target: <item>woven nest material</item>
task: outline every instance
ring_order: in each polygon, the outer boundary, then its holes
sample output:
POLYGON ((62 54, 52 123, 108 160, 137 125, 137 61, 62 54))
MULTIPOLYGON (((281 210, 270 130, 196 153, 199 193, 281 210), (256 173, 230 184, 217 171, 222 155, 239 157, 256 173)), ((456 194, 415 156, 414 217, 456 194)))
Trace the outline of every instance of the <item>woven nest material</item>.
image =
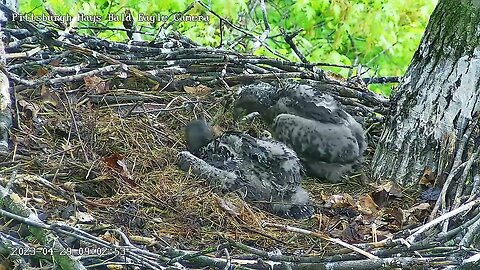
MULTIPOLYGON (((262 222, 307 226, 311 228, 318 225, 318 220, 296 221, 286 220, 264 212, 242 201, 237 194, 220 194, 203 179, 194 178, 176 167, 176 154, 184 149, 183 130, 185 124, 199 115, 215 116, 224 111, 222 104, 216 100, 204 99, 202 104, 188 110, 182 109, 164 112, 157 115, 145 114, 123 117, 121 108, 110 105, 95 106, 89 101, 79 105, 58 96, 59 102, 55 107, 40 98, 22 99, 20 103, 30 104, 20 108, 20 128, 13 132, 15 144, 15 166, 4 168, 4 173, 16 169, 19 174, 37 175, 67 190, 72 190, 86 197, 86 201, 78 201, 73 193, 62 196, 38 183, 33 176, 23 183, 23 195, 31 200, 32 206, 45 212, 47 220, 63 220, 69 223, 81 222, 75 213, 82 212, 94 218, 94 223, 110 224, 126 230, 129 234, 168 239, 170 244, 174 243, 193 249, 223 241, 225 237, 235 239, 250 240, 261 246, 268 247, 280 242, 287 242, 291 236, 279 231, 265 231, 261 226, 262 222), (232 204, 238 209, 230 212, 225 203, 232 204), (27 107, 35 107, 39 111, 32 113, 27 107), (76 202, 78 207, 70 207, 76 202)), ((304 183, 312 192, 312 196, 321 200, 322 196, 355 186, 354 193, 358 194, 366 191, 358 181, 337 186, 322 184, 313 178, 304 183)), ((230 129, 233 122, 228 112, 216 119, 223 130, 230 129)), ((262 128, 261 123, 257 123, 249 128, 253 132, 262 128)), ((176 95, 190 100, 198 98, 184 93, 176 95)), ((308 246, 309 241, 304 239, 298 244, 308 246)), ((8 155, 7 160, 14 157, 8 155)), ((169 106, 175 107, 175 102, 169 106)))
MULTIPOLYGON (((344 242, 359 243, 383 239, 399 229, 401 225, 386 222, 372 234, 371 224, 383 215, 367 193, 374 188, 363 183, 359 175, 350 177, 345 183, 333 185, 320 183, 317 179, 308 179, 302 184, 310 192, 318 214, 310 220, 287 220, 262 211, 242 200, 237 193, 221 194, 204 179, 196 178, 176 167, 176 154, 184 149, 183 130, 185 124, 201 115, 215 123, 219 130, 239 129, 254 134, 266 128, 259 120, 250 125, 236 123, 231 117, 229 105, 236 86, 253 80, 278 81, 282 79, 301 81, 331 94, 352 114, 360 118, 368 130, 370 146, 366 154, 367 166, 389 105, 385 99, 369 91, 361 82, 336 78, 310 65, 246 55, 219 49, 206 48, 172 37, 154 44, 124 44, 68 33, 55 39, 46 32, 38 32, 30 26, 25 29, 5 29, 15 39, 5 48, 12 58, 2 70, 14 84, 14 114, 10 150, 2 152, 1 169, 3 186, 12 187, 1 192, 16 194, 8 205, 25 206, 22 211, 13 211, 18 216, 3 219, 4 231, 22 243, 26 233, 23 224, 48 230, 55 235, 47 234, 28 245, 47 246, 60 235, 73 232, 73 239, 62 238, 61 246, 71 246, 78 253, 80 248, 104 241, 113 245, 128 245, 158 253, 145 255, 137 250, 126 257, 149 269, 157 269, 179 262, 190 265, 225 268, 227 261, 218 261, 202 255, 220 250, 224 256, 255 261, 259 258, 295 262, 291 257, 272 257, 261 251, 280 249, 283 253, 306 254, 317 257, 303 259, 305 263, 337 254, 352 254, 351 260, 365 257, 344 242), (29 223, 20 217, 36 216, 35 223, 29 223), (185 250, 203 250, 194 256, 185 250), (178 44, 177 48, 165 48, 165 44, 178 44), (231 253, 225 252, 227 243, 231 253)), ((261 263, 254 268, 264 269, 261 263)), ((413 200, 403 200, 405 205, 413 200)))

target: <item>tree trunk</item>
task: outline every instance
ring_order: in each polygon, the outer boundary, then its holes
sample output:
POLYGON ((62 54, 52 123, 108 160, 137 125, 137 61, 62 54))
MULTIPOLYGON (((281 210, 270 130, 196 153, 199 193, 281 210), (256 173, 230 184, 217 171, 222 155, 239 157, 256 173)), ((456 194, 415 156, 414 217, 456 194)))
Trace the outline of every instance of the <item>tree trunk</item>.
POLYGON ((465 179, 471 179, 480 172, 474 163, 467 166, 466 161, 472 157, 472 152, 479 148, 480 134, 478 125, 480 104, 480 0, 440 0, 432 15, 422 40, 402 81, 392 99, 392 108, 386 126, 376 150, 372 166, 373 179, 389 179, 404 185, 417 183, 422 176, 437 180, 437 184, 446 182, 448 175, 457 176, 468 169, 469 173, 465 175, 465 179))
MULTIPOLYGON (((12 121, 12 116, 10 108, 11 106, 11 99, 9 89, 10 83, 6 75, 0 69, 0 151, 8 149, 8 145, 9 131, 11 127, 12 121)), ((5 51, 5 46, 4 41, 5 37, 3 29, 8 21, 6 14, 0 9, 0 66, 1 64, 4 68, 6 64, 5 51)), ((2 0, 1 3, 6 5, 9 8, 16 12, 18 8, 18 0, 2 0)))

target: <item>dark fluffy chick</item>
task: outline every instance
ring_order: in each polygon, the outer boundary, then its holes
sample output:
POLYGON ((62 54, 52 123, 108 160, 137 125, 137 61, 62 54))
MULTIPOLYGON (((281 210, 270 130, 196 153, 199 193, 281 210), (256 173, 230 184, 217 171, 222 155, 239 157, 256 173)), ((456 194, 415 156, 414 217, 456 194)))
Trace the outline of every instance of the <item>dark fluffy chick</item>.
POLYGON ((202 119, 197 119, 188 124, 186 128, 186 135, 188 151, 184 151, 179 154, 179 165, 181 169, 192 172, 196 175, 204 177, 212 184, 227 192, 237 191, 247 201, 253 203, 266 210, 278 215, 293 218, 304 218, 313 215, 312 207, 308 206, 309 200, 309 194, 299 185, 304 176, 302 166, 295 152, 282 143, 271 140, 261 140, 239 132, 232 131, 226 132, 217 138, 213 139, 212 128, 202 119))

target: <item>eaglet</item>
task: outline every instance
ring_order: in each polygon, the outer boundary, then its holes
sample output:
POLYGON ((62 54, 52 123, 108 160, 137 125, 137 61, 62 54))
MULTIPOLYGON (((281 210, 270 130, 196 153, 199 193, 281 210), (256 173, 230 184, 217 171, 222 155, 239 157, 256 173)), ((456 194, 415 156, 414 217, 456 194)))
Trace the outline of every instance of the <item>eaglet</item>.
POLYGON ((309 194, 299 185, 304 175, 301 163, 294 151, 289 148, 283 143, 271 140, 261 140, 240 132, 229 131, 214 139, 212 128, 202 119, 198 119, 189 123, 186 128, 186 138, 188 151, 184 151, 179 154, 179 165, 182 170, 189 171, 196 175, 208 179, 210 183, 228 192, 236 191, 247 201, 277 215, 293 218, 303 218, 311 216, 313 212, 309 205, 309 194))
POLYGON ((304 163, 308 173, 319 178, 333 182, 338 182, 346 174, 351 171, 354 165, 358 164, 367 145, 362 127, 352 116, 342 109, 336 100, 330 95, 317 91, 310 86, 292 83, 287 83, 282 88, 261 82, 240 87, 234 102, 234 114, 238 117, 249 113, 258 112, 265 122, 270 125, 274 138, 283 142, 293 149, 304 163))

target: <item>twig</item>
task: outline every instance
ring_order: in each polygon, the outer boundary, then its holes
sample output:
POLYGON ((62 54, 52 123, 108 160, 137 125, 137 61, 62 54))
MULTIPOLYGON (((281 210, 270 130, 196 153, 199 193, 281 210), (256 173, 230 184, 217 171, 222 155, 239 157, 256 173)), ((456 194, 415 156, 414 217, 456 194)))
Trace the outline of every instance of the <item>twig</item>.
POLYGON ((460 242, 460 246, 463 247, 469 247, 472 243, 476 237, 478 237, 480 229, 480 219, 477 219, 472 225, 468 227, 464 236, 460 242))
POLYGON ((352 250, 367 257, 367 258, 374 259, 378 259, 378 257, 374 255, 352 245, 346 243, 340 240, 340 239, 328 237, 315 232, 303 229, 290 226, 265 222, 261 225, 263 226, 272 227, 287 231, 303 234, 312 236, 335 243, 352 250))
POLYGON ((455 209, 435 219, 420 227, 412 234, 406 239, 408 243, 413 243, 415 242, 417 237, 427 230, 440 223, 443 221, 448 219, 465 211, 469 210, 480 203, 480 199, 477 199, 455 209))
POLYGON ((251 37, 258 41, 264 47, 270 52, 276 56, 284 60, 289 60, 286 57, 281 55, 270 48, 263 42, 257 37, 251 34, 237 26, 236 26, 232 23, 226 19, 222 17, 215 12, 209 7, 201 1, 197 0, 197 2, 201 5, 220 20, 221 20, 226 24, 236 30, 247 36, 251 37))
POLYGON ((260 5, 262 13, 262 16, 264 24, 264 31, 254 44, 253 46, 253 50, 257 50, 261 45, 265 43, 265 41, 268 37, 270 32, 270 27, 268 23, 266 7, 265 2, 264 0, 260 0, 260 5))
POLYGON ((160 27, 155 37, 155 40, 158 40, 160 36, 160 38, 165 38, 164 33, 164 31, 170 27, 176 21, 174 20, 167 21, 173 16, 177 16, 175 15, 180 14, 180 16, 182 16, 192 9, 195 5, 197 2, 197 0, 195 0, 181 12, 177 13, 172 13, 168 18, 160 27))
MULTIPOLYGON (((190 253, 186 253, 180 256, 175 257, 171 259, 166 263, 168 264, 173 264, 184 260, 188 260, 204 255, 215 252, 220 248, 217 247, 209 247, 205 249, 197 252, 190 253)), ((225 244, 222 244, 218 246, 222 248, 222 250, 225 244)))
MULTIPOLYGON (((77 137, 81 146, 83 154, 84 154, 84 156, 85 160, 88 164, 89 160, 85 146, 81 137, 80 131, 79 131, 77 123, 74 112, 73 112, 70 99, 68 95, 65 91, 65 88, 64 91, 64 95, 66 99, 67 103, 67 106, 66 106, 69 112, 72 119, 73 127, 75 128, 75 132, 77 135, 77 137)), ((66 154, 64 152, 62 156, 66 154)), ((69 135, 69 140, 70 138, 70 133, 69 135)), ((71 129, 70 132, 71 134, 71 129)))
POLYGON ((378 84, 395 83, 399 83, 401 79, 401 77, 376 77, 374 78, 362 78, 363 81, 367 84, 378 84))
POLYGON ((433 220, 440 208, 445 206, 446 204, 446 196, 447 192, 450 188, 450 185, 454 177, 466 166, 467 162, 465 162, 455 167, 451 167, 453 168, 449 174, 443 186, 439 197, 436 202, 432 211, 430 214, 429 220, 433 220))
POLYGON ((308 63, 308 61, 300 51, 296 45, 293 41, 293 38, 303 31, 303 29, 300 29, 296 31, 291 34, 285 33, 287 32, 283 29, 282 28, 282 33, 286 42, 292 49, 299 58, 303 63, 308 63))
POLYGON ((474 162, 477 161, 480 154, 480 149, 477 149, 471 156, 467 161, 464 169, 461 176, 458 180, 457 183, 458 183, 456 192, 455 197, 453 201, 453 204, 452 209, 458 208, 460 206, 461 202, 461 198, 463 194, 464 189, 466 180, 467 180, 467 177, 471 171, 470 170, 474 162))

